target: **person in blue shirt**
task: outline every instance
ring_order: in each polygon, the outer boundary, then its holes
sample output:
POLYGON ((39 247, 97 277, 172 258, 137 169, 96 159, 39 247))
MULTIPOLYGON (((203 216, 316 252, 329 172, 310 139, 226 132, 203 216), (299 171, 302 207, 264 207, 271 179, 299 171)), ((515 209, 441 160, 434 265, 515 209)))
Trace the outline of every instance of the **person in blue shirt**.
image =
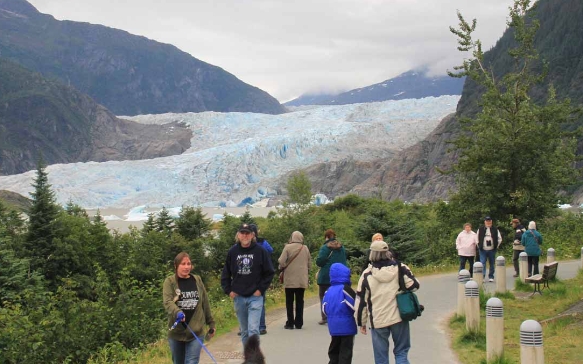
MULTIPOLYGON (((259 230, 257 224, 249 224, 255 236, 258 245, 262 246, 268 253, 270 259, 273 252, 273 248, 266 239, 258 236, 259 230)), ((265 309, 265 291, 263 294, 264 301, 263 299, 263 306, 261 314, 260 323, 260 335, 265 335, 267 332, 266 328, 265 309)))
POLYGON ((322 310, 327 318, 329 332, 332 337, 328 352, 329 360, 329 364, 348 364, 352 363, 354 338, 357 333, 357 326, 354 316, 355 308, 354 310, 356 293, 351 287, 350 273, 350 269, 341 263, 333 263, 330 268, 330 281, 331 285, 324 295, 323 299, 322 310))

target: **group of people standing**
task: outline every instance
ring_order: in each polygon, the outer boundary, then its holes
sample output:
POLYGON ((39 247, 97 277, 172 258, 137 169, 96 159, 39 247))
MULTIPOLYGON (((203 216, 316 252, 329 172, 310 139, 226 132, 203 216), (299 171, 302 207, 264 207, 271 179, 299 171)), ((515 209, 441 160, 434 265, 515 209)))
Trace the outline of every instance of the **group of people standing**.
MULTIPOLYGON (((473 264, 477 253, 482 264, 484 281, 486 278, 486 266, 487 262, 489 266, 488 276, 489 282, 494 282, 496 252, 502 243, 502 236, 499 229, 493 225, 493 219, 489 216, 484 217, 484 225, 479 227, 477 232, 473 232, 471 223, 464 224, 464 228, 458 235, 456 239, 456 250, 457 248, 460 263, 459 270, 465 269, 466 262, 469 263, 470 276, 473 276, 473 264)), ((511 222, 514 234, 513 245, 513 264, 515 272, 514 277, 519 277, 519 254, 524 251, 528 254, 528 276, 539 274, 539 258, 542 252, 540 247, 543 241, 541 234, 537 231, 535 222, 531 221, 528 226, 528 230, 521 224, 519 219, 514 218, 511 222)))
MULTIPOLYGON (((347 265, 345 249, 333 230, 329 228, 324 235, 325 241, 318 253, 315 264, 320 268, 317 273, 321 310, 320 325, 328 324, 331 341, 328 351, 329 362, 333 364, 351 363, 355 336, 359 327, 361 333, 367 335, 367 324, 371 332, 375 363, 389 363, 389 336, 393 338, 396 363, 408 363, 407 356, 410 346, 409 322, 401 320, 396 301, 396 296, 401 288, 399 278, 404 279, 406 290, 419 289, 419 284, 408 267, 399 263, 380 234, 375 235, 366 256, 368 263, 359 280, 356 292, 351 287, 351 272, 347 265)), ((234 245, 228 250, 221 278, 222 289, 232 300, 239 324, 241 339, 244 346, 251 336, 266 334, 264 307, 265 293, 271 283, 275 273, 270 254, 274 251, 266 240, 258 238, 257 226, 242 223, 237 232, 234 245)), ((174 260, 175 274, 166 278, 163 287, 163 303, 168 316, 168 338, 174 364, 199 363, 203 340, 212 338, 215 332, 215 322, 212 316, 205 287, 200 277, 191 273, 192 264, 187 253, 179 253, 174 260)), ((312 267, 311 255, 301 232, 294 231, 278 259, 281 280, 285 290, 287 319, 283 329, 303 329, 304 293, 309 281, 309 272, 312 267)))

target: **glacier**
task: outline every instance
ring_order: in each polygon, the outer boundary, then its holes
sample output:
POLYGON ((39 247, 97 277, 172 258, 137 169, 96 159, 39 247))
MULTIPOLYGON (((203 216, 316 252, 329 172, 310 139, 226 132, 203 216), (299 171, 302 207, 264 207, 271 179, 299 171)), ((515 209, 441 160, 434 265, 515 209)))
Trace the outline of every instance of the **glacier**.
MULTIPOLYGON (((333 106, 308 106, 291 108, 290 112, 279 115, 210 112, 177 114, 143 115, 123 118, 140 123, 164 125, 176 121, 186 124, 193 132, 190 148, 180 155, 144 160, 76 163, 51 165, 47 167, 49 182, 56 194, 57 202, 64 205, 70 200, 86 209, 107 208, 135 208, 131 217, 143 220, 144 206, 231 206, 254 202, 274 194, 273 188, 278 180, 287 173, 318 163, 336 161, 350 157, 363 161, 389 157, 398 151, 422 140, 434 129, 443 117, 455 111, 459 96, 436 97, 333 106)), ((32 190, 32 182, 36 172, 29 171, 18 175, 0 176, 0 188, 27 196, 32 190)))

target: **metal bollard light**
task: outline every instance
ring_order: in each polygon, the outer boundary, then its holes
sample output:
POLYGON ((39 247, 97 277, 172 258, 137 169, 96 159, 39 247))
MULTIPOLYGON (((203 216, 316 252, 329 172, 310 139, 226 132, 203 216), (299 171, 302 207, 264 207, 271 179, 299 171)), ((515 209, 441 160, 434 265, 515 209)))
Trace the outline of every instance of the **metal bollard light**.
POLYGON ((473 265, 473 280, 477 282, 480 289, 482 287, 483 283, 483 266, 481 262, 475 262, 473 265))
POLYGON ((496 259, 496 267, 495 271, 496 281, 496 292, 505 293, 507 289, 506 288, 506 275, 505 258, 502 256, 498 256, 496 259))
POLYGON ((526 320, 520 325, 521 364, 544 364, 544 356, 542 328, 539 322, 532 320, 526 320))
POLYGON ((526 283, 526 279, 528 276, 528 256, 526 252, 521 252, 519 256, 519 277, 522 283, 526 283))
POLYGON ((479 294, 479 287, 477 282, 471 280, 465 283, 465 306, 466 324, 466 328, 468 332, 476 333, 479 331, 480 319, 479 294))
POLYGON ((461 317, 461 316, 465 315, 465 285, 470 279, 470 272, 464 269, 459 271, 458 276, 458 285, 457 308, 457 315, 461 317))
POLYGON ((555 250, 553 248, 549 248, 547 251, 547 264, 550 263, 555 262, 555 250))
POLYGON ((504 334, 503 303, 500 299, 493 297, 486 302, 486 338, 487 360, 489 362, 501 357, 502 357, 504 349, 504 334))

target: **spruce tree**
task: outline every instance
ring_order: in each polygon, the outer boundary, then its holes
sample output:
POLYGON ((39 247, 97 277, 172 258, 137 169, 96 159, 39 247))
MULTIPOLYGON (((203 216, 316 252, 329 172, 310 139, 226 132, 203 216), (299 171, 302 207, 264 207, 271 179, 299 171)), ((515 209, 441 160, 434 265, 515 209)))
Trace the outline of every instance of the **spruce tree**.
POLYGON ((460 118, 462 133, 452 142, 460 158, 454 168, 458 178, 459 192, 450 200, 454 204, 459 204, 466 214, 466 218, 477 219, 487 213, 498 219, 509 219, 512 215, 536 220, 552 214, 560 201, 559 192, 575 180, 575 163, 576 133, 567 132, 573 128, 575 110, 568 101, 557 101, 553 87, 549 89, 546 101, 541 105, 534 103, 531 96, 533 88, 543 80, 546 72, 537 75, 533 70, 540 66, 539 56, 533 42, 540 23, 534 17, 535 10, 530 0, 515 0, 507 23, 515 38, 516 47, 508 51, 513 60, 513 70, 503 75, 498 75, 485 63, 481 42, 472 38, 476 25, 475 19, 469 24, 458 11, 459 29, 450 27, 450 31, 458 37, 459 51, 468 52, 472 55, 455 69, 457 73, 449 72, 450 76, 459 77, 468 76, 470 82, 475 82, 482 87, 481 110, 474 118, 460 118))
POLYGON ((31 266, 32 269, 44 269, 45 262, 49 259, 54 249, 53 242, 55 235, 55 221, 57 217, 59 209, 55 197, 48 180, 48 175, 42 160, 37 163, 37 175, 33 182, 34 192, 30 193, 32 204, 29 211, 29 221, 28 232, 24 244, 24 255, 30 258, 31 266))
POLYGON ((174 226, 174 220, 169 214, 169 212, 164 206, 160 212, 159 211, 158 217, 156 220, 156 227, 157 231, 162 232, 167 234, 167 236, 170 236, 173 230, 174 226))
POLYGON ((186 206, 183 206, 181 210, 178 218, 176 221, 176 228, 178 233, 188 240, 192 241, 201 237, 209 232, 211 228, 211 220, 207 219, 205 214, 203 214, 201 209, 186 206))

